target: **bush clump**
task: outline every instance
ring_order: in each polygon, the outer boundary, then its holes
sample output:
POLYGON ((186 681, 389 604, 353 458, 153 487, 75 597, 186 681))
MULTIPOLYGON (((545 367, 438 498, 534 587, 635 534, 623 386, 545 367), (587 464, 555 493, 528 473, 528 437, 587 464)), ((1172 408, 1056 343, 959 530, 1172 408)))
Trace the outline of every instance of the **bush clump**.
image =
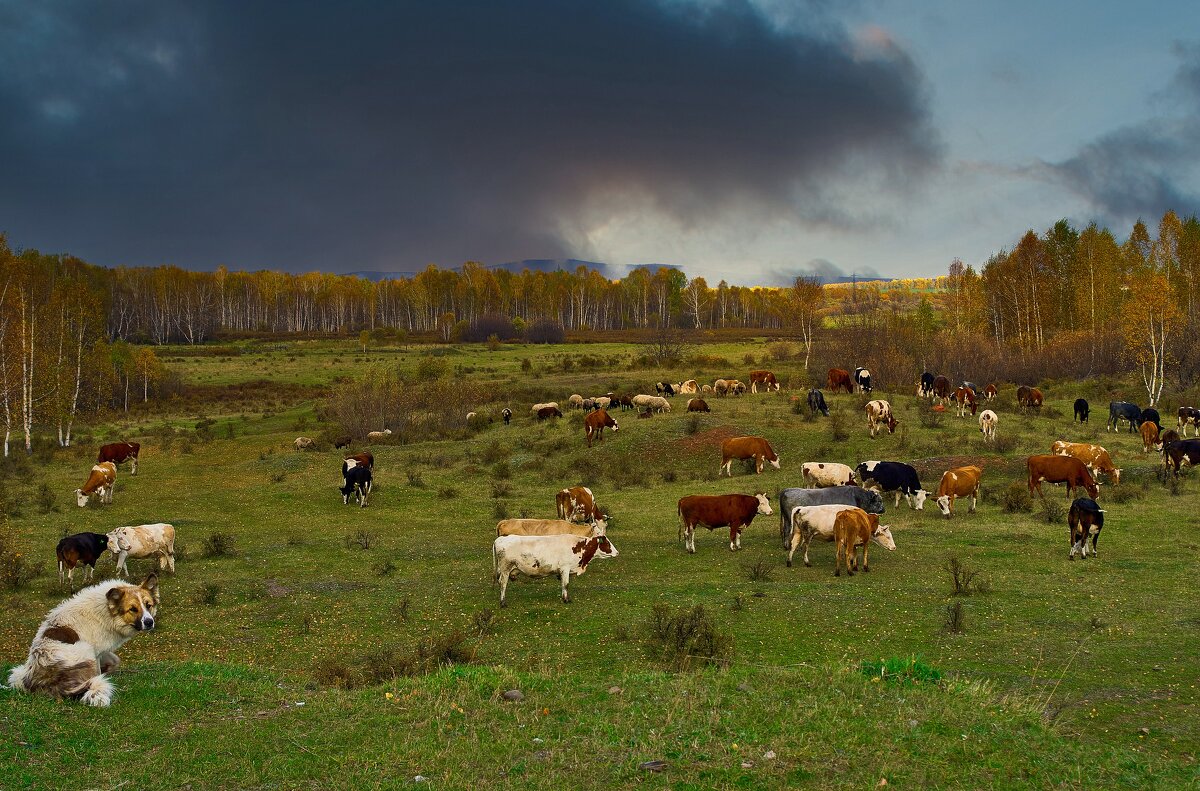
POLYGON ((223 557, 232 556, 235 551, 235 537, 230 534, 218 532, 214 532, 205 538, 203 542, 204 555, 207 557, 223 557))
POLYGON ((894 657, 876 660, 864 660, 860 665, 860 673, 870 678, 878 678, 885 682, 903 686, 939 683, 942 677, 941 671, 923 662, 918 656, 894 657))
POLYGON ((646 626, 646 645, 668 668, 678 671, 700 668, 713 665, 725 668, 729 666, 732 660, 734 644, 732 637, 719 631, 713 617, 703 605, 675 610, 668 605, 660 603, 654 606, 646 626))

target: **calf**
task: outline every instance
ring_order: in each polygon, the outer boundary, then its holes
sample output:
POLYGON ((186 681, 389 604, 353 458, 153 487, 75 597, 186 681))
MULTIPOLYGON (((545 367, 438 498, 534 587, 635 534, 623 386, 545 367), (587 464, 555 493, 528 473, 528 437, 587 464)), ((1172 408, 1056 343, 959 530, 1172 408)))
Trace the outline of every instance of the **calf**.
POLYGON ((351 496, 355 497, 360 507, 366 507, 368 496, 371 490, 373 477, 370 467, 361 464, 348 468, 344 468, 344 485, 339 489, 343 496, 343 505, 348 504, 351 496))
POLYGON ((967 466, 949 470, 944 474, 939 485, 936 502, 943 515, 949 518, 953 515, 953 508, 956 497, 971 497, 970 514, 975 512, 979 492, 982 469, 976 466, 967 466))
POLYGON ((836 520, 839 514, 856 511, 867 514, 873 527, 873 539, 890 550, 894 550, 895 546, 889 526, 878 526, 878 514, 866 512, 853 506, 838 504, 809 506, 795 506, 788 515, 789 532, 785 539, 785 549, 788 553, 786 566, 791 567, 795 551, 802 547, 805 566, 811 566, 808 553, 809 545, 814 537, 827 541, 834 541, 836 520))
POLYGON ((854 381, 857 386, 860 393, 869 393, 873 390, 872 383, 872 377, 869 370, 860 367, 855 369, 853 373, 853 377, 854 381))
POLYGON ((118 465, 127 461, 131 462, 131 475, 137 475, 140 444, 135 442, 118 442, 104 445, 100 447, 97 459, 97 463, 109 462, 118 465))
POLYGON ((74 490, 78 507, 85 507, 91 495, 96 493, 101 503, 111 504, 115 487, 116 471, 116 466, 114 462, 106 461, 93 466, 85 483, 82 488, 74 490))
POLYGON ((1049 455, 1034 455, 1027 458, 1028 480, 1028 487, 1031 495, 1036 491, 1039 496, 1045 498, 1040 485, 1043 480, 1050 483, 1066 483, 1068 496, 1073 495, 1076 489, 1082 486, 1093 499, 1098 497, 1099 487, 1083 462, 1071 456, 1049 455))
POLYGON ((742 530, 751 523, 757 514, 769 515, 773 513, 768 499, 764 493, 753 495, 737 494, 715 495, 692 495, 679 499, 677 508, 680 518, 679 537, 684 541, 688 553, 695 553, 694 532, 697 525, 711 530, 729 526, 730 551, 740 550, 740 538, 742 530))
POLYGON ((882 400, 874 400, 867 403, 864 408, 867 415, 869 432, 873 440, 877 432, 881 432, 885 426, 890 434, 894 434, 898 422, 893 416, 891 407, 889 402, 882 400))
POLYGON ((1200 436, 1200 409, 1194 407, 1182 406, 1178 408, 1177 427, 1181 432, 1184 439, 1188 436, 1187 432, 1188 426, 1192 426, 1195 431, 1196 436, 1200 436))
POLYGON ((1177 477, 1181 466, 1200 464, 1200 439, 1193 438, 1180 440, 1164 445, 1163 449, 1164 461, 1165 466, 1172 469, 1177 477))
POLYGON ((998 423, 998 415, 992 410, 988 409, 979 414, 979 425, 985 441, 995 441, 996 429, 998 423))
POLYGON ((496 538, 493 544, 493 556, 494 572, 500 587, 500 607, 507 607, 506 594, 509 579, 515 574, 523 574, 530 577, 558 576, 561 581, 561 595, 563 603, 571 603, 568 588, 571 577, 583 574, 593 558, 613 558, 619 554, 612 542, 604 535, 586 537, 561 535, 529 536, 509 535, 496 538))
POLYGON ((1024 412, 1030 408, 1040 408, 1043 403, 1043 395, 1039 389, 1032 387, 1023 385, 1017 388, 1017 398, 1018 404, 1024 412))
POLYGON ((953 392, 949 379, 943 375, 939 375, 934 379, 933 386, 933 396, 944 405, 949 403, 951 397, 953 392))
POLYGON ((73 584, 73 570, 77 565, 87 565, 86 580, 92 580, 95 564, 108 547, 108 536, 104 534, 85 532, 66 537, 59 541, 56 548, 56 554, 58 565, 59 584, 63 585, 64 580, 73 584))
POLYGON ((827 374, 827 388, 834 394, 838 393, 842 388, 848 393, 853 395, 855 386, 849 371, 843 369, 831 368, 827 374))
POLYGON ((1099 534, 1103 526, 1105 511, 1100 508, 1094 499, 1081 497, 1074 500, 1068 514, 1068 521, 1070 533, 1069 539, 1071 547, 1069 560, 1074 560, 1076 552, 1080 550, 1082 558, 1086 559, 1088 555, 1087 541, 1090 534, 1092 542, 1092 556, 1097 554, 1096 546, 1099 534))
POLYGON ((138 558, 157 557, 159 569, 169 569, 171 573, 175 572, 174 546, 176 531, 172 525, 165 523, 156 523, 144 525, 120 527, 107 534, 107 544, 109 549, 116 557, 116 571, 123 577, 129 572, 126 563, 127 558, 138 558))
POLYGON ((1082 398, 1075 399, 1073 407, 1073 422, 1084 423, 1089 422, 1090 407, 1088 401, 1082 398))
POLYGON ((1128 432, 1133 433, 1141 426, 1141 409, 1134 404, 1127 402, 1110 402, 1109 409, 1109 416, 1106 428, 1110 431, 1119 431, 1119 423, 1122 419, 1128 422, 1128 432))
POLYGON ((809 391, 807 398, 807 403, 811 413, 814 417, 819 412, 825 416, 829 416, 829 411, 822 393, 819 389, 814 388, 809 391))
POLYGON ((589 487, 581 486, 562 488, 556 495, 556 506, 559 519, 596 523, 609 519, 596 504, 593 494, 589 487))
POLYGON ((873 488, 882 493, 895 492, 895 500, 894 507, 898 507, 900 496, 904 496, 909 506, 915 510, 923 510, 923 504, 928 494, 921 486, 918 475, 914 467, 906 463, 898 462, 870 460, 861 463, 854 469, 860 483, 865 488, 873 488))
POLYGON ((615 434, 619 428, 617 422, 609 415, 605 409, 600 409, 587 415, 584 420, 586 440, 589 449, 592 445, 593 436, 598 441, 603 442, 603 430, 610 427, 615 434))
POLYGON ((733 460, 754 459, 756 474, 761 474, 764 466, 764 462, 768 462, 776 469, 780 468, 780 457, 775 453, 766 439, 753 436, 742 436, 724 440, 721 447, 722 455, 721 470, 731 477, 731 466, 733 460))
POLYGON ((820 489, 786 488, 779 493, 780 534, 784 549, 788 550, 792 528, 791 515, 793 510, 800 506, 831 505, 848 505, 858 507, 870 513, 883 514, 885 509, 879 492, 854 485, 832 487, 820 489))
POLYGON ((504 424, 509 425, 513 414, 511 408, 505 407, 501 412, 504 424))
POLYGON ((850 467, 844 464, 834 463, 805 462, 801 466, 802 474, 808 484, 816 488, 823 488, 844 485, 855 485, 854 472, 850 467))
POLYGON ((688 401, 687 406, 687 412, 699 412, 708 413, 711 411, 709 406, 706 401, 700 398, 693 398, 688 401))
POLYGON ((894 551, 895 545, 888 527, 879 525, 879 515, 868 514, 860 509, 849 509, 837 513, 834 518, 835 568, 835 576, 840 576, 840 567, 838 563, 838 555, 843 553, 847 574, 852 576, 858 567, 857 556, 857 546, 863 546, 862 570, 869 573, 868 554, 870 540, 875 540, 890 551, 894 551))
POLYGON ((1142 423, 1140 430, 1143 446, 1143 453, 1149 453, 1152 447, 1156 449, 1161 449, 1159 442, 1159 428, 1154 422, 1146 421, 1142 423))

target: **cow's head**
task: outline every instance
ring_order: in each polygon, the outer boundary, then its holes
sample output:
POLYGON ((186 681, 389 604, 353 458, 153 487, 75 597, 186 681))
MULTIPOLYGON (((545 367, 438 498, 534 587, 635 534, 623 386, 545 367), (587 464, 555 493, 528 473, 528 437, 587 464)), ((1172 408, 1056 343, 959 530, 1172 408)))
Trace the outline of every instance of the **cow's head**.
POLYGON ((604 535, 606 532, 610 517, 607 515, 603 514, 596 517, 592 522, 592 530, 595 535, 604 535))
POLYGON ((86 507, 89 499, 89 495, 83 494, 82 489, 75 489, 74 492, 79 507, 86 507))
POLYGON ((890 526, 882 525, 875 528, 872 537, 879 545, 890 551, 894 551, 896 547, 891 531, 890 526))
POLYGON ((774 469, 780 469, 780 457, 776 454, 775 459, 767 459, 774 469))
POLYGON ((887 426, 890 434, 894 434, 896 428, 898 424, 898 420, 896 420, 893 416, 889 415, 887 419, 887 426))
POLYGON ((755 495, 758 501, 758 506, 757 513, 763 515, 772 515, 773 512, 768 498, 765 493, 760 492, 755 495))
POLYGON ((912 495, 914 505, 914 509, 919 511, 923 510, 924 503, 929 493, 926 490, 918 489, 912 495))
POLYGON ((602 535, 590 540, 596 541, 596 549, 593 557, 608 558, 616 557, 619 554, 615 546, 605 535, 602 535))
POLYGON ((106 534, 106 540, 109 547, 114 553, 121 552, 127 552, 131 550, 132 546, 124 529, 119 528, 106 534))
POLYGON ((942 514, 948 518, 951 516, 951 499, 949 495, 942 495, 936 499, 936 503, 942 514))

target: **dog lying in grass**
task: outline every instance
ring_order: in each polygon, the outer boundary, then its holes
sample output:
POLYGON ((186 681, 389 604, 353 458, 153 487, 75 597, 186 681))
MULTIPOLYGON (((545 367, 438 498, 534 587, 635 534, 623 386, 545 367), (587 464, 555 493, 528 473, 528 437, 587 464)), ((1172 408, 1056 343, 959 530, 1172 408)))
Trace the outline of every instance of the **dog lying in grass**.
POLYGON ((16 690, 49 694, 58 698, 78 699, 91 706, 109 706, 115 690, 106 675, 120 663, 115 651, 139 632, 153 629, 159 602, 157 575, 152 573, 138 586, 119 580, 109 580, 83 589, 51 610, 37 631, 26 662, 10 671, 7 685, 16 690))

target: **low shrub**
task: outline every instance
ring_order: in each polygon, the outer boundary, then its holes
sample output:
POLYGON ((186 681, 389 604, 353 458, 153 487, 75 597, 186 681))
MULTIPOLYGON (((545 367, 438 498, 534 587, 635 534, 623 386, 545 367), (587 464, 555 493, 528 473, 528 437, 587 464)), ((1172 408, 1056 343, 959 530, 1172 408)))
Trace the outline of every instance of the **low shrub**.
POLYGON ((437 498, 446 500, 455 499, 459 494, 459 490, 454 487, 440 487, 437 492, 437 498))
POLYGON ((207 536, 203 542, 203 553, 205 557, 223 557, 232 556, 235 552, 235 537, 230 534, 218 532, 214 532, 207 536))
POLYGON ((772 581, 775 564, 764 557, 759 559, 755 562, 744 567, 748 578, 751 582, 768 582, 772 581))
POLYGON ((709 666, 728 667, 732 660, 734 645, 732 637, 719 631, 713 617, 702 605, 674 610, 668 605, 661 603, 653 606, 650 617, 645 626, 647 648, 657 656, 668 668, 678 671, 709 666))
POLYGON ((1013 481, 999 498, 1002 511, 1006 513, 1023 513, 1032 511, 1033 503, 1026 483, 1022 481, 1013 481))
POLYGON ((1049 524, 1061 524, 1065 519, 1067 508, 1062 501, 1055 497, 1043 497, 1041 503, 1041 515, 1045 522, 1049 524))
POLYGON ((946 631, 952 634, 960 634, 964 632, 966 627, 966 615, 965 610, 961 602, 955 602, 946 606, 944 611, 945 615, 943 627, 946 631))
POLYGON ((419 471, 410 468, 406 473, 408 484, 416 488, 423 488, 425 483, 419 471))
POLYGON ((204 606, 212 607, 217 604, 222 588, 219 584, 210 582, 202 585, 199 590, 197 598, 200 603, 204 606))
POLYGON ((363 551, 370 551, 377 543, 377 538, 375 534, 366 530, 360 529, 354 534, 345 536, 343 540, 344 546, 348 549, 359 549, 363 551))

